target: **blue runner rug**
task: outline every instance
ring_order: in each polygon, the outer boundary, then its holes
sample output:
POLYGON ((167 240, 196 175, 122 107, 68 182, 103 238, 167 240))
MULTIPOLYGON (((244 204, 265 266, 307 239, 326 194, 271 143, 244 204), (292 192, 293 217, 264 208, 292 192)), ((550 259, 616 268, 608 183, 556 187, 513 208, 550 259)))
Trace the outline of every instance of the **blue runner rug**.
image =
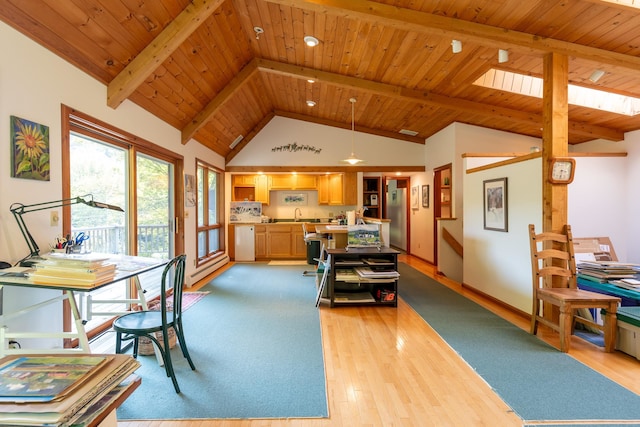
POLYGON ((400 277, 399 294, 494 390, 525 422, 542 421, 584 420, 586 425, 591 421, 623 420, 640 422, 640 396, 612 381, 568 355, 561 352, 528 333, 405 264, 399 264, 400 277))
POLYGON ((200 290, 210 292, 184 314, 184 326, 187 343, 196 371, 190 369, 177 345, 171 353, 182 394, 175 393, 170 379, 152 356, 139 356, 142 365, 136 373, 142 377, 142 384, 117 411, 118 419, 287 418, 328 417, 328 411, 319 312, 314 305, 316 290, 314 278, 302 277, 303 267, 280 266, 276 267, 258 263, 254 264, 236 264, 200 290))

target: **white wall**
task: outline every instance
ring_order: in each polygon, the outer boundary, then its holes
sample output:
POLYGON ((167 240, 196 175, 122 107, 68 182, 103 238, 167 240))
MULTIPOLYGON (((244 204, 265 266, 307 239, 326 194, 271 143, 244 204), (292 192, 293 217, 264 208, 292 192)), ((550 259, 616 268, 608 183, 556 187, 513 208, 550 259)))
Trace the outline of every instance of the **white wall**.
MULTIPOLYGON (((196 156, 217 167, 224 168, 224 159, 194 141, 189 142, 185 147, 181 143, 180 132, 127 100, 115 110, 106 106, 106 86, 92 78, 0 21, 0 94, 0 135, 5 136, 5 147, 1 155, 0 173, 0 260, 14 263, 28 254, 28 248, 9 210, 11 203, 18 202, 26 204, 62 199, 61 146, 61 103, 69 106, 184 156, 186 173, 195 174, 195 160, 196 156), (8 140, 9 130, 9 118, 12 114, 16 116, 48 126, 50 130, 51 178, 49 182, 11 178, 8 140)), ((49 222, 49 212, 29 214, 28 225, 41 248, 47 248, 49 243, 62 232, 61 227, 50 227, 49 222)), ((4 295, 4 305, 10 304, 14 308, 34 302, 38 295, 56 295, 57 291, 44 291, 20 288, 6 288, 4 295)), ((187 208, 188 217, 185 221, 185 247, 189 262, 195 260, 195 208, 187 208)), ((50 325, 58 320, 58 316, 44 313, 40 321, 31 317, 31 325, 50 325)), ((187 276, 194 271, 193 263, 188 262, 187 276)), ((53 308, 53 313, 60 313, 59 309, 53 308)))
MULTIPOLYGON (((229 162, 229 166, 273 166, 292 165, 315 166, 346 166, 341 160, 350 156, 352 136, 351 130, 336 128, 288 118, 276 116, 244 147, 242 151, 229 162), (305 145, 321 150, 319 154, 309 151, 290 151, 286 150, 274 151, 274 148, 285 146, 290 144, 305 145)), ((380 136, 355 132, 355 155, 365 161, 367 166, 384 165, 413 166, 421 165, 424 153, 424 145, 380 136)))
POLYGON ((542 218, 542 179, 531 179, 531 177, 542 177, 542 162, 540 157, 531 160, 485 170, 464 175, 464 254, 463 271, 464 283, 476 289, 525 312, 531 312, 531 272, 528 236, 528 224, 534 224, 537 230, 541 230, 542 218), (483 199, 483 180, 507 177, 507 204, 508 232, 484 230, 483 199))
POLYGON ((618 142, 598 140, 569 147, 571 152, 591 152, 612 153, 627 152, 627 157, 602 157, 590 158, 576 157, 575 181, 569 186, 569 221, 572 225, 574 237, 610 237, 619 260, 625 262, 640 263, 640 223, 637 219, 640 208, 640 201, 636 184, 640 181, 640 131, 625 133, 625 140, 618 142))
POLYGON ((629 230, 633 222, 637 222, 628 209, 620 207, 626 205, 628 197, 634 186, 630 185, 627 179, 629 158, 625 157, 575 157, 576 163, 574 181, 568 185, 568 222, 572 228, 572 233, 575 238, 586 237, 609 237, 620 261, 629 261, 628 244, 630 235, 629 230))

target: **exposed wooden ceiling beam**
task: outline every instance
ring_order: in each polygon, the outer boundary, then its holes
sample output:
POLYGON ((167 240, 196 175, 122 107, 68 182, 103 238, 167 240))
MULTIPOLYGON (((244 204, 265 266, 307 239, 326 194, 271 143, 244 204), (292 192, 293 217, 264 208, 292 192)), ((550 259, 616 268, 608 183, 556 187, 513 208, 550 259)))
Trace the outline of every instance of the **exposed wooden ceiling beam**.
POLYGON ((231 98, 240 87, 249 79, 250 79, 257 70, 257 60, 253 59, 208 103, 206 107, 197 114, 181 132, 181 138, 182 144, 186 144, 210 119, 224 104, 227 100, 231 98))
MULTIPOLYGON (((493 106, 481 103, 436 94, 426 91, 413 90, 402 87, 324 71, 262 59, 258 59, 258 68, 262 71, 302 78, 311 78, 338 86, 352 88, 391 97, 435 106, 458 112, 465 112, 476 115, 483 115, 489 117, 497 117, 515 122, 541 127, 543 122, 542 115, 537 113, 528 113, 517 110, 493 106)), ((572 132, 578 135, 587 136, 595 139, 600 138, 608 140, 617 141, 624 139, 624 133, 613 129, 581 123, 570 122, 569 126, 572 132)))
POLYGON ((225 158, 225 164, 231 161, 251 140, 269 123, 274 116, 274 113, 269 113, 250 131, 246 137, 233 149, 225 158))
MULTIPOLYGON (((346 123, 320 118, 298 113, 294 113, 276 110, 275 115, 324 125, 351 130, 351 123, 346 123)), ((360 126, 356 124, 354 129, 359 132, 381 136, 421 144, 425 144, 425 138, 401 134, 397 132, 386 131, 378 129, 374 129, 360 126)))
POLYGON ((107 89, 107 105, 115 109, 138 88, 193 32, 222 4, 224 0, 192 0, 190 4, 147 46, 110 82, 107 89))
POLYGON ((299 8, 350 19, 360 19, 400 29, 444 37, 459 38, 485 46, 504 49, 509 48, 529 54, 543 55, 548 52, 553 52, 619 67, 640 71, 640 58, 610 51, 522 32, 417 11, 369 1, 337 0, 265 0, 269 2, 299 8))

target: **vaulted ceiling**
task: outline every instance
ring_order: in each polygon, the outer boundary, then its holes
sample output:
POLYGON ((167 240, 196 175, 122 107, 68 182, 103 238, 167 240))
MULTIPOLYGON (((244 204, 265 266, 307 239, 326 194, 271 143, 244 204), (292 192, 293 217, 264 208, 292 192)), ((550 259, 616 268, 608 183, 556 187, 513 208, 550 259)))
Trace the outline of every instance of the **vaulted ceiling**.
MULTIPOLYGON (((602 0, 386 0, 380 1, 330 0, 5 0, 0 2, 0 19, 108 86, 105 103, 115 109, 127 98, 182 132, 182 144, 194 139, 230 161, 275 115, 346 128, 351 128, 351 97, 355 97, 356 130, 420 143, 454 121, 537 137, 542 137, 542 98, 514 93, 509 88, 527 86, 530 77, 543 77, 543 55, 553 51, 569 57, 569 83, 640 98, 640 10, 602 0), (490 70, 509 71, 500 90, 473 83, 490 70), (302 39, 309 34, 321 42, 315 47, 308 47, 302 39), (595 83, 588 79, 596 68, 606 73, 595 83), (508 50, 508 61, 499 62, 498 49, 508 50), (461 52, 453 53, 453 39, 461 41, 461 52), (416 137, 399 134, 401 128, 417 132, 416 137), (244 138, 234 149, 229 146, 240 134, 244 138), (313 100, 317 104, 310 108, 305 101, 313 100)), ((640 117, 569 105, 569 143, 575 144, 599 138, 615 141, 623 139, 624 132, 640 129, 640 117)))

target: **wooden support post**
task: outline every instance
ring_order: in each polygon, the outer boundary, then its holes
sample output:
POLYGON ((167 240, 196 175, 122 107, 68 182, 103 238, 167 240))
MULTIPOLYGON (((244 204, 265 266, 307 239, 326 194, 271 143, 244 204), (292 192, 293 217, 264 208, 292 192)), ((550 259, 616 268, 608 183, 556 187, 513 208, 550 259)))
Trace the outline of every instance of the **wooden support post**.
POLYGON ((567 213, 568 209, 568 192, 566 184, 553 184, 548 181, 550 161, 553 157, 560 157, 568 155, 568 56, 555 53, 548 53, 544 57, 543 116, 543 153, 542 157, 543 201, 543 231, 561 232, 563 227, 568 221, 567 213))

